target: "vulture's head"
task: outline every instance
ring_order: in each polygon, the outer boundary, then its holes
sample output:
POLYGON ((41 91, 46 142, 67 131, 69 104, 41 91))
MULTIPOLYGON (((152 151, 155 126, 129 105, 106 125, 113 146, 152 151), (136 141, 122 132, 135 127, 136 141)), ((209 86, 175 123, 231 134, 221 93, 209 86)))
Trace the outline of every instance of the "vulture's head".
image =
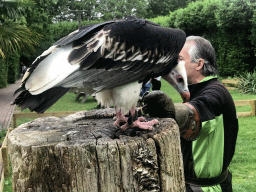
POLYGON ((177 90, 180 94, 183 100, 183 102, 187 102, 188 101, 190 97, 190 93, 188 89, 187 76, 185 67, 185 63, 184 61, 180 61, 177 65, 169 74, 162 76, 163 78, 164 79, 177 90))

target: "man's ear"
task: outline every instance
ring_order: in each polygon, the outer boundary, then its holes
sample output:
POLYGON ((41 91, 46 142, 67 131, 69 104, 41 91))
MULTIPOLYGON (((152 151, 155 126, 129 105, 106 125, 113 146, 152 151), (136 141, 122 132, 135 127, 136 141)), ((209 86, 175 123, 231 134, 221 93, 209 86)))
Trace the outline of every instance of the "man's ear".
POLYGON ((199 70, 201 70, 203 68, 204 64, 204 60, 200 58, 198 61, 196 69, 199 70))

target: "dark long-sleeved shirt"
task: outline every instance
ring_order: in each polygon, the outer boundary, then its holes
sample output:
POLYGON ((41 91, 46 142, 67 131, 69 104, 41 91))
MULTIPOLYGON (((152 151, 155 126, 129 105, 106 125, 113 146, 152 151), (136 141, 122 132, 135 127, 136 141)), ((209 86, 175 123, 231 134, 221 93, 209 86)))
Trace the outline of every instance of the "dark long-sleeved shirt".
POLYGON ((207 77, 199 83, 195 84, 189 86, 191 96, 189 102, 199 113, 202 124, 202 128, 199 137, 194 141, 187 141, 181 138, 181 144, 183 155, 185 170, 189 162, 193 162, 196 175, 199 178, 209 178, 219 176, 229 166, 234 154, 238 130, 238 121, 235 106, 232 97, 226 88, 214 77, 207 77))

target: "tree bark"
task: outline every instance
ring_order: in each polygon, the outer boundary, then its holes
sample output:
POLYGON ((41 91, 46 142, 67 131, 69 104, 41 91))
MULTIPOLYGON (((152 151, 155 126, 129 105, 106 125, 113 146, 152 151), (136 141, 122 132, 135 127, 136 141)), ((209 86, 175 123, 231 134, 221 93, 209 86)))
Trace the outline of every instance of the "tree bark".
POLYGON ((87 192, 160 191, 171 191, 178 192, 185 191, 183 168, 178 125, 172 118, 159 119, 160 123, 153 131, 133 131, 128 134, 132 136, 122 135, 113 125, 114 110, 110 109, 96 110, 86 112, 80 112, 64 117, 49 117, 37 119, 28 123, 23 124, 11 132, 8 138, 8 145, 13 173, 13 191, 36 192, 45 192, 50 191, 57 192, 62 191, 87 192))

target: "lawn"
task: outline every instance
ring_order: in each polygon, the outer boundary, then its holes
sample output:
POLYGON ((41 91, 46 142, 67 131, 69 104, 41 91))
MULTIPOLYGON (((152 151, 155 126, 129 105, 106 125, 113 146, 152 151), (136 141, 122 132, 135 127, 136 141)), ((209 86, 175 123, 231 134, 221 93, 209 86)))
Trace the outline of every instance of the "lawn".
MULTIPOLYGON (((256 185, 256 157, 255 153, 256 147, 256 117, 248 117, 246 118, 239 118, 239 131, 236 149, 235 155, 231 164, 229 168, 233 175, 233 184, 234 192, 241 192, 239 191, 248 192, 255 191, 256 185)), ((91 97, 88 98, 84 104, 80 104, 80 101, 75 101, 76 95, 73 93, 68 93, 60 99, 55 105, 51 107, 48 111, 76 111, 89 110, 93 109, 97 107, 97 102, 91 97)), ((162 85, 161 90, 168 94, 173 100, 176 103, 182 102, 182 100, 177 92, 166 82, 162 80, 162 85)), ((247 95, 240 93, 237 91, 230 91, 231 94, 234 100, 241 100, 256 99, 256 95, 247 95)), ((237 112, 251 111, 251 106, 237 106, 237 112)), ((17 123, 19 125, 26 122, 33 120, 31 119, 19 119, 17 123)), ((5 181, 6 186, 11 186, 11 179, 5 181)), ((13 190, 7 189, 4 191, 10 192, 13 190)), ((22 112, 28 112, 26 109, 22 112)))
POLYGON ((256 147, 256 117, 248 117, 246 118, 239 118, 239 130, 237 142, 236 151, 233 159, 231 163, 230 167, 229 167, 233 175, 234 191, 237 192, 243 191, 244 192, 250 192, 255 191, 256 187, 256 153, 255 155, 256 147))

